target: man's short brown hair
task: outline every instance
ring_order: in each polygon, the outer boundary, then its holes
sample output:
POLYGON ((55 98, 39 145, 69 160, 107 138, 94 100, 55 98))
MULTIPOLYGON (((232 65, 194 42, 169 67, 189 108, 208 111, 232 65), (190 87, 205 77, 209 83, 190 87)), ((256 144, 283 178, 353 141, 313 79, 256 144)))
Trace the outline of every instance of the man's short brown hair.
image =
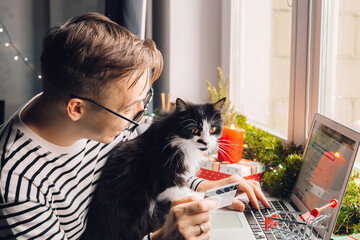
POLYGON ((136 79, 131 85, 132 87, 144 72, 148 70, 153 70, 153 77, 151 83, 158 78, 162 71, 163 61, 161 53, 156 47, 154 42, 150 39, 142 40, 123 27, 112 21, 108 18, 98 13, 89 13, 71 19, 64 24, 53 28, 48 32, 43 41, 43 48, 41 58, 41 68, 42 74, 44 95, 50 96, 54 99, 68 99, 71 94, 97 99, 102 98, 108 83, 116 79, 136 79))

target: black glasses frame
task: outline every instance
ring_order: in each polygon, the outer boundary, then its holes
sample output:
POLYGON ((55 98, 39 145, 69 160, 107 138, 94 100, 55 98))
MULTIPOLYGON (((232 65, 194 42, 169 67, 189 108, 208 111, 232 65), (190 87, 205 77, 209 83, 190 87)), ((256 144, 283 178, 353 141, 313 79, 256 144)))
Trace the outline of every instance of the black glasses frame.
POLYGON ((151 101, 153 97, 153 88, 150 88, 150 89, 146 96, 144 100, 143 99, 144 110, 138 112, 132 120, 104 106, 89 98, 85 97, 81 97, 71 94, 70 97, 73 98, 77 98, 86 101, 90 102, 103 109, 127 121, 131 124, 126 128, 124 130, 132 131, 136 130, 134 129, 139 126, 141 121, 145 118, 145 114, 149 104, 151 101))

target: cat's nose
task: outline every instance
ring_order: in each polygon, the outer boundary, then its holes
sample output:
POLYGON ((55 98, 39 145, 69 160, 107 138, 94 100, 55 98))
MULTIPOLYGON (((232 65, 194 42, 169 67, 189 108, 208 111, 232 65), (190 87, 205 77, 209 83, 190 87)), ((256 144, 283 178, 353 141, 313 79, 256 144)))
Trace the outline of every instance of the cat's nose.
POLYGON ((207 142, 205 142, 201 139, 198 139, 197 142, 205 145, 206 146, 207 146, 207 142))

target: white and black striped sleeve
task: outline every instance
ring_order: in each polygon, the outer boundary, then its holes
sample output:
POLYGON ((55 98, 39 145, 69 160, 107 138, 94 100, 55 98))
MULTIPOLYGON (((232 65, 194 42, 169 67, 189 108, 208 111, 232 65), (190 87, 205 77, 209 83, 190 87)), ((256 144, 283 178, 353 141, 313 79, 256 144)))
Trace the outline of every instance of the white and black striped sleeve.
POLYGON ((39 239, 67 239, 64 232, 61 228, 57 217, 51 208, 45 204, 43 204, 31 201, 22 202, 2 203, 0 205, 0 239, 18 239, 22 240, 39 239))
POLYGON ((187 180, 187 186, 192 189, 192 190, 197 191, 200 184, 204 181, 207 181, 204 179, 193 176, 191 177, 187 180))

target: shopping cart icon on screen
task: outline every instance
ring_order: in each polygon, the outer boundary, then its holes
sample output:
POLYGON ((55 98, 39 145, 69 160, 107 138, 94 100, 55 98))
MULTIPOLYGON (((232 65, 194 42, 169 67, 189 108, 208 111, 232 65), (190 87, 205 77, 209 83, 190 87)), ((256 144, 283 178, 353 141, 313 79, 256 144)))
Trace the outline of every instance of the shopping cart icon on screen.
POLYGON ((284 211, 277 211, 265 217, 265 230, 270 230, 274 236, 278 239, 291 240, 301 240, 305 239, 308 240, 320 239, 324 239, 324 236, 321 237, 321 233, 324 233, 327 228, 326 224, 324 224, 324 220, 331 216, 329 213, 323 213, 324 210, 330 207, 335 208, 338 204, 337 200, 334 199, 330 201, 330 203, 325 205, 320 208, 315 208, 310 212, 302 213, 304 212, 284 211))

